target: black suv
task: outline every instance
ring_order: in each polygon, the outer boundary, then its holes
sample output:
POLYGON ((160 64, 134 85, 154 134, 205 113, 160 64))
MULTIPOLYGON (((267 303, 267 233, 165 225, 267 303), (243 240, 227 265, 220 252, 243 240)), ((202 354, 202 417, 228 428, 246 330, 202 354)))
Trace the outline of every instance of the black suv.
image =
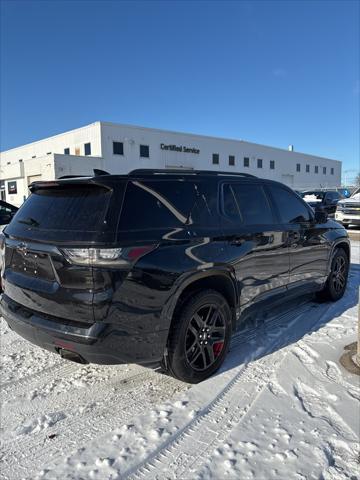
POLYGON ((342 194, 337 191, 333 190, 324 190, 316 191, 312 190, 310 191, 305 191, 300 194, 303 199, 312 207, 315 209, 322 209, 328 213, 328 215, 334 216, 339 200, 345 198, 342 194))
POLYGON ((2 200, 0 200, 0 232, 3 228, 3 227, 9 223, 14 215, 18 209, 18 208, 2 200))
POLYGON ((337 301, 346 289, 350 252, 349 240, 345 229, 328 218, 325 212, 315 213, 297 194, 282 184, 248 175, 193 171, 136 170, 127 175, 105 175, 33 183, 30 188, 32 193, 4 231, 1 248, 5 259, 2 275, 3 292, 0 311, 11 328, 30 341, 73 361, 109 364, 133 362, 150 366, 161 365, 177 378, 194 383, 201 381, 217 370, 226 356, 231 336, 239 327, 240 322, 279 297, 317 291, 325 298, 337 301))

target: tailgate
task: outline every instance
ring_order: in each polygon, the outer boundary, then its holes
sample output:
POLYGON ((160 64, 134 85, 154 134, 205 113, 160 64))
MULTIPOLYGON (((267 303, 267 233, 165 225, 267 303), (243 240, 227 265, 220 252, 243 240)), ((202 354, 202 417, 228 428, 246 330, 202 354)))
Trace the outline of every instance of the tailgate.
POLYGON ((62 252, 63 248, 87 248, 99 245, 111 245, 115 241, 119 214, 124 190, 124 183, 118 181, 112 185, 103 185, 91 181, 61 181, 37 183, 31 188, 33 192, 5 229, 5 264, 3 274, 3 286, 5 295, 29 309, 59 318, 84 322, 94 322, 93 301, 94 289, 93 268, 89 265, 77 265, 70 262, 62 252))

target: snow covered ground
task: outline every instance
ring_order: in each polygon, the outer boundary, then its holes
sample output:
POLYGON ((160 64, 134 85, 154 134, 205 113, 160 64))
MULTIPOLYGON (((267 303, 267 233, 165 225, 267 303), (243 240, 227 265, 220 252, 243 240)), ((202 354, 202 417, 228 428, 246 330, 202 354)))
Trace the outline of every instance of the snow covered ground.
POLYGON ((268 313, 267 319, 256 327, 249 324, 234 340, 228 357, 220 373, 207 381, 192 387, 162 374, 134 365, 113 366, 79 365, 71 363, 29 344, 8 329, 1 320, 1 454, 0 475, 1 479, 160 479, 312 479, 335 480, 359 478, 360 378, 346 372, 338 362, 344 346, 355 341, 360 270, 360 243, 353 240, 352 259, 349 286, 343 299, 336 303, 317 304, 308 297, 268 313))

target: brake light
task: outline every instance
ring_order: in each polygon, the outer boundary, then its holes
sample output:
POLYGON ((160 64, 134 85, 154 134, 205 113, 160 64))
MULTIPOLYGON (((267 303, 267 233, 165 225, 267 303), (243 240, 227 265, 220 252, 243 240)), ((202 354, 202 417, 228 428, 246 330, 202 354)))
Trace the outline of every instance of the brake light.
POLYGON ((67 260, 74 264, 92 266, 112 266, 117 267, 133 265, 138 259, 156 248, 156 245, 148 245, 146 246, 141 246, 121 248, 76 248, 62 249, 62 251, 67 260))
POLYGON ((2 290, 3 292, 4 286, 4 284, 2 276, 2 270, 4 269, 5 259, 5 237, 3 233, 1 231, 0 233, 0 294, 2 290))

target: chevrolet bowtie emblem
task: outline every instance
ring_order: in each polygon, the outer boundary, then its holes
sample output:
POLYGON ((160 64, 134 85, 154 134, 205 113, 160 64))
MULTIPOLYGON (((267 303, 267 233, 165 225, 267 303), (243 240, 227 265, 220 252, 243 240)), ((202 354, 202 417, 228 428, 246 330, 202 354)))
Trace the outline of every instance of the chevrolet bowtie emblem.
POLYGON ((27 249, 27 244, 23 242, 22 242, 15 248, 19 251, 23 253, 26 253, 27 249))

